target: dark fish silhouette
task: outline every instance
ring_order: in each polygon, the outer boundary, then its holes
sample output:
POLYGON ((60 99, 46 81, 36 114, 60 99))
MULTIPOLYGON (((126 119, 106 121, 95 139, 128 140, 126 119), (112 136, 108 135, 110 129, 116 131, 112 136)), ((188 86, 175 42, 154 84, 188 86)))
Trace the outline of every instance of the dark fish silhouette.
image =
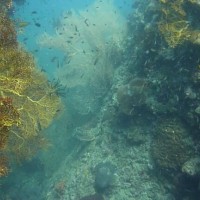
POLYGON ((35 22, 35 26, 40 27, 41 27, 41 24, 37 22, 35 22))

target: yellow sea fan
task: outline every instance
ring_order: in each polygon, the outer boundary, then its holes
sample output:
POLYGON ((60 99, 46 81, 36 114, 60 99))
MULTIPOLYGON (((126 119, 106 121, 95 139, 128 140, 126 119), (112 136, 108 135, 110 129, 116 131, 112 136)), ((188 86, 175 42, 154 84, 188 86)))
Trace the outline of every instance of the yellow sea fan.
POLYGON ((191 31, 190 33, 187 22, 183 20, 184 21, 176 21, 172 23, 170 23, 162 22, 158 24, 158 28, 160 32, 164 37, 169 46, 173 48, 180 44, 181 44, 185 41, 190 39, 191 35, 191 31))
POLYGON ((10 106, 5 107, 2 101, 1 110, 5 112, 0 119, 1 130, 5 131, 1 135, 0 145, 1 149, 0 153, 3 155, 13 155, 13 157, 8 159, 9 161, 26 159, 32 157, 40 149, 46 147, 46 141, 42 134, 42 129, 47 127, 52 121, 58 110, 60 110, 61 100, 49 83, 46 76, 35 67, 34 61, 31 55, 23 51, 23 49, 15 47, 17 48, 0 48, 0 70, 0 98, 3 100, 10 99, 12 103, 10 106))

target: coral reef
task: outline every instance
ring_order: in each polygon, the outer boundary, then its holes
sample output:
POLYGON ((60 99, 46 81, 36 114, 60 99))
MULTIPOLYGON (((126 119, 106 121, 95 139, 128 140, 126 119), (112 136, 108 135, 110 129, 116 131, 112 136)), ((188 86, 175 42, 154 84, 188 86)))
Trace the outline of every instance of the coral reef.
MULTIPOLYGON (((99 110, 93 109, 93 104, 89 100, 87 112, 79 108, 79 112, 86 116, 95 117, 92 121, 87 118, 76 118, 80 122, 73 132, 82 147, 78 147, 77 156, 82 159, 73 162, 82 169, 73 166, 68 166, 76 176, 75 180, 71 185, 71 190, 76 191, 75 187, 76 183, 82 183, 76 199, 87 194, 94 193, 93 178, 90 173, 90 169, 94 167, 97 162, 107 160, 115 164, 119 170, 118 179, 110 192, 103 191, 106 198, 111 199, 184 199, 198 199, 198 188, 199 180, 198 163, 190 158, 199 157, 200 138, 199 133, 200 127, 199 123, 200 119, 199 103, 200 97, 199 89, 200 83, 199 67, 200 63, 199 58, 199 9, 198 1, 171 0, 147 1, 134 1, 133 10, 128 18, 127 29, 127 37, 117 46, 122 47, 121 61, 119 67, 112 67, 112 80, 109 84, 110 88, 103 96, 99 110), (193 186, 191 193, 187 191, 193 186), (86 140, 87 144, 82 141, 86 140)), ((71 88, 78 86, 79 90, 71 90, 71 94, 80 93, 81 91, 91 98, 90 87, 85 89, 87 78, 82 83, 74 82, 71 88)), ((72 58, 84 52, 77 47, 70 55, 69 64, 73 63, 72 58)), ((69 48, 48 36, 47 41, 64 49, 69 48)), ((93 57, 93 66, 97 66, 103 72, 98 66, 103 62, 93 57)), ((71 34, 80 29, 74 21, 71 34)), ((69 191, 65 191, 68 198, 73 198, 69 191)), ((99 84, 99 78, 89 82, 99 84)), ((74 180, 74 175, 67 175, 70 180, 74 180)), ((89 21, 85 20, 85 25, 90 27, 89 21)), ((73 45, 73 38, 69 41, 69 46, 73 45)), ((85 43, 78 46, 85 48, 85 43)), ((63 34, 58 38, 62 41, 63 34)), ((101 50, 106 52, 104 46, 101 50)), ((109 58, 109 62, 115 62, 109 58)), ((86 75, 80 75, 81 79, 86 75)), ((80 57, 81 63, 84 58, 80 57)), ((73 99, 78 100, 76 95, 73 99)), ((92 62, 86 66, 91 66, 92 62)), ((66 15, 67 19, 71 17, 66 15)), ((80 107, 86 104, 82 103, 80 107)), ((79 65, 83 69, 83 65, 79 65)))
MULTIPOLYGON (((118 113, 125 113, 130 121, 129 126, 138 126, 138 121, 143 121, 143 124, 152 123, 154 132, 151 142, 151 155, 157 169, 161 170, 161 173, 169 175, 163 179, 170 180, 174 187, 174 195, 178 199, 184 198, 195 199, 199 199, 195 197, 198 192, 197 186, 199 181, 197 167, 199 162, 194 162, 193 158, 199 155, 199 101, 199 41, 199 1, 184 1, 180 0, 170 1, 161 1, 146 1, 147 7, 144 2, 135 1, 136 7, 129 20, 129 39, 127 39, 127 45, 125 53, 125 57, 128 62, 128 72, 132 74, 128 76, 126 71, 126 80, 121 82, 117 88, 124 88, 121 98, 118 93, 118 102, 123 102, 118 105, 118 113), (146 84, 142 101, 135 100, 131 95, 133 90, 126 86, 135 79, 135 77, 146 80, 146 84), (183 179, 187 180, 186 176, 197 173, 190 178, 190 183, 195 188, 190 195, 186 192, 182 194, 175 192, 175 190, 179 191, 179 186, 184 192, 189 185, 185 186, 181 185, 183 179), (135 116, 133 111, 131 116, 130 111, 133 105, 138 105, 134 108, 141 107, 135 116), (171 172, 173 172, 173 176, 177 178, 175 182, 172 178, 171 172), (179 175, 183 178, 177 180, 179 175), (139 101, 142 103, 140 107, 139 101)), ((133 130, 133 128, 128 128, 125 132, 133 130)), ((137 100, 141 100, 140 95, 137 100)), ((127 137, 130 141, 132 138, 127 137)), ((128 136, 132 134, 128 132, 128 136)))
MULTIPOLYGON (((52 36, 45 34, 39 39, 40 45, 54 47, 63 51, 65 55, 63 62, 56 72, 61 82, 47 83, 43 81, 44 88, 29 76, 31 83, 20 76, 15 79, 0 79, 10 86, 9 90, 5 88, 5 84, 0 85, 3 91, 0 110, 4 110, 6 106, 12 107, 12 112, 4 112, 4 133, 1 144, 3 150, 8 140, 13 144, 18 139, 18 149, 28 149, 30 135, 45 127, 46 122, 40 119, 36 120, 33 116, 46 117, 37 110, 34 103, 39 102, 41 113, 48 97, 52 100, 63 92, 61 85, 67 85, 67 99, 69 107, 66 115, 69 120, 63 119, 63 126, 55 125, 55 131, 60 130, 65 133, 66 129, 71 133, 65 142, 62 138, 56 138, 59 146, 62 142, 63 161, 54 175, 50 171, 51 183, 46 185, 48 192, 48 200, 58 198, 73 199, 90 199, 103 198, 87 194, 103 193, 104 199, 136 199, 140 200, 149 199, 159 200, 184 199, 199 200, 199 186, 200 118, 200 70, 199 21, 200 17, 199 0, 146 0, 142 1, 136 0, 133 4, 133 9, 126 22, 120 17, 119 13, 115 14, 110 0, 107 6, 106 1, 99 1, 81 12, 69 11, 64 13, 59 24, 56 28, 56 34, 52 36), (21 127, 25 117, 30 125, 33 119, 36 126, 30 126, 28 134, 21 127), (29 89, 37 90, 36 95, 31 96, 29 89), (113 25, 109 20, 120 23, 113 25), (110 163, 117 166, 116 173, 114 168, 110 163), (32 113, 32 106, 37 113, 32 113), (23 118, 23 112, 28 109, 23 118), (120 32, 122 28, 126 32, 120 32), (114 176, 116 180, 112 181, 114 176), (12 132, 8 132, 11 128, 12 132)), ((6 155, 2 155, 2 175, 7 173, 4 167, 8 163, 6 155)), ((13 48, 20 50, 18 57, 27 58, 28 54, 23 54, 21 49, 13 48)), ((25 65, 30 67, 30 74, 35 73, 31 63, 25 65)), ((55 157, 60 160, 60 152, 56 152, 55 157)), ((4 75, 11 75, 5 71, 4 75)), ((10 49, 10 54, 15 55, 10 49)), ((12 70, 13 74, 19 74, 12 70)))

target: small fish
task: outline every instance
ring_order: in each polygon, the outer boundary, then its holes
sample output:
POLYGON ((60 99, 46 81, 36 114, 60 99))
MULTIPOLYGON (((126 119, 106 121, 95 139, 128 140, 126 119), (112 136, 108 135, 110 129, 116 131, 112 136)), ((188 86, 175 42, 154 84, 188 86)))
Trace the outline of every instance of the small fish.
POLYGON ((31 14, 37 14, 37 11, 32 11, 31 14))
POLYGON ((98 61, 98 58, 96 58, 94 62, 94 65, 96 65, 98 61))
POLYGON ((57 58, 55 55, 51 60, 51 62, 54 62, 57 58))
POLYGON ((58 59, 57 64, 57 68, 60 68, 60 64, 58 59))
POLYGON ((41 27, 41 24, 37 22, 35 22, 35 26, 40 27, 41 27))
POLYGON ((17 25, 19 28, 23 28, 29 25, 30 23, 29 22, 21 21, 22 22, 18 22, 17 25))
POLYGON ((156 52, 156 49, 151 48, 150 51, 152 52, 156 52))
POLYGON ((47 71, 43 68, 41 68, 41 72, 45 72, 47 71))
POLYGON ((75 26, 75 31, 78 32, 78 29, 76 25, 75 26))
POLYGON ((88 21, 88 19, 85 19, 84 22, 86 25, 87 26, 89 26, 88 21))

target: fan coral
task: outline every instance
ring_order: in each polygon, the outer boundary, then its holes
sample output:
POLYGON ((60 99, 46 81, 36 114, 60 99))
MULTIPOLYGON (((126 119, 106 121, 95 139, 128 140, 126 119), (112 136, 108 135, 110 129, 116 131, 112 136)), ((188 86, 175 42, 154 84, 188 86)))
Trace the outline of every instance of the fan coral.
POLYGON ((20 160, 31 157, 41 148, 45 147, 47 144, 46 140, 41 134, 41 130, 50 124, 60 106, 60 99, 56 93, 53 93, 46 77, 40 71, 36 69, 32 56, 19 47, 16 40, 16 32, 13 24, 6 14, 6 9, 5 12, 0 13, 0 87, 0 176, 5 176, 8 172, 8 165, 13 159, 20 160), (50 91, 52 95, 49 95, 50 91))

